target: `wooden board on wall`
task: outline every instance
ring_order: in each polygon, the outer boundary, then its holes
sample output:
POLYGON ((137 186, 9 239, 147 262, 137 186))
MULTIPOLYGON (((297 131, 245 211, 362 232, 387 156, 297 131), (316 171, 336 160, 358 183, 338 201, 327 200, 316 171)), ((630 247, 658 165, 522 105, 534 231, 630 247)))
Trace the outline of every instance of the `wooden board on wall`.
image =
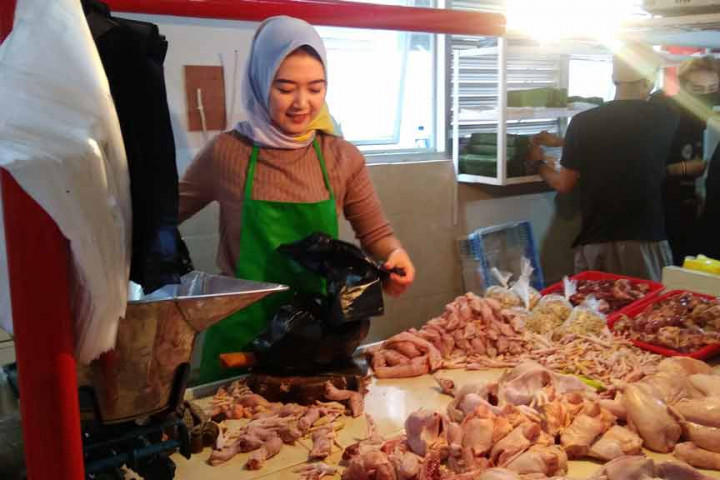
POLYGON ((201 91, 207 130, 212 131, 224 130, 226 126, 225 92, 223 66, 208 66, 184 65, 185 84, 189 131, 203 131, 200 112, 198 108, 198 88, 201 91))

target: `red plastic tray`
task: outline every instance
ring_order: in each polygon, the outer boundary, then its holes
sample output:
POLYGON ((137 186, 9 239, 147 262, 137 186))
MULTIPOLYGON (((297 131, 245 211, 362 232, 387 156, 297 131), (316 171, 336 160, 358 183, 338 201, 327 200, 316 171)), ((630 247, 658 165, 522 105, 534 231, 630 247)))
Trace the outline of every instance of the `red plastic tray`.
MULTIPOLYGON (((578 274, 568 277, 572 280, 611 280, 626 279, 633 283, 647 283, 650 287, 649 292, 643 297, 610 314, 615 315, 621 313, 626 313, 628 309, 636 305, 641 302, 645 302, 655 297, 664 289, 664 285, 660 283, 633 277, 626 276, 597 271, 585 271, 578 274)), ((564 286, 563 282, 558 282, 546 288, 540 292, 542 296, 550 294, 558 293, 562 294, 564 290, 564 286)))
MULTIPOLYGON (((615 324, 623 314, 633 318, 643 312, 649 305, 657 303, 669 298, 684 294, 690 294, 697 297, 709 299, 718 298, 711 295, 702 294, 683 290, 672 290, 658 296, 656 295, 650 298, 646 297, 635 303, 630 305, 621 311, 615 312, 608 317, 608 327, 612 331, 615 324)), ((720 352, 720 343, 708 345, 694 352, 682 352, 636 340, 629 340, 636 346, 642 349, 666 356, 684 356, 702 360, 712 357, 720 352)))

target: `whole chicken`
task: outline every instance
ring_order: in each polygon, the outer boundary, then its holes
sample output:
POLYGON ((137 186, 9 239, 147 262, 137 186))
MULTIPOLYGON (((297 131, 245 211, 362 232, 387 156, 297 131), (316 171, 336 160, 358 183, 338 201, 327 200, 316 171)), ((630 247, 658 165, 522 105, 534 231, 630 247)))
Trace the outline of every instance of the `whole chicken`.
POLYGON ((629 384, 625 389, 624 393, 629 425, 640 434, 644 441, 644 445, 651 450, 662 453, 670 452, 678 441, 682 432, 680 425, 669 413, 665 403, 651 395, 647 386, 642 384, 629 384))

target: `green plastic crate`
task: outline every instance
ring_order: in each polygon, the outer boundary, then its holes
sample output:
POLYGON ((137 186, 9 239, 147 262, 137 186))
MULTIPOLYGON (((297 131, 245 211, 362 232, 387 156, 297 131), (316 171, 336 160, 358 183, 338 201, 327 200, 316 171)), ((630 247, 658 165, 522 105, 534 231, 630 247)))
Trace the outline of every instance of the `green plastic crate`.
POLYGON ((567 107, 568 99, 567 89, 561 88, 562 89, 548 88, 543 88, 508 91, 507 96, 507 105, 510 107, 545 107, 554 108, 567 107))
MULTIPOLYGON (((459 156, 459 172, 463 174, 476 175, 494 177, 497 175, 497 157, 489 155, 464 154, 459 156)), ((525 164, 523 159, 517 157, 509 159, 507 169, 508 177, 516 177, 525 175, 525 164)))
MULTIPOLYGON (((497 155, 498 150, 496 145, 476 144, 469 144, 465 149, 467 153, 471 154, 484 155, 497 155)), ((506 150, 508 158, 512 158, 517 156, 524 155, 527 151, 527 146, 518 147, 512 146, 508 146, 506 150)))
MULTIPOLYGON (((468 145, 490 145, 497 146, 497 133, 493 132, 488 133, 473 133, 469 140, 468 145)), ((524 135, 508 134, 506 137, 506 145, 509 147, 528 147, 530 142, 530 136, 524 135)))

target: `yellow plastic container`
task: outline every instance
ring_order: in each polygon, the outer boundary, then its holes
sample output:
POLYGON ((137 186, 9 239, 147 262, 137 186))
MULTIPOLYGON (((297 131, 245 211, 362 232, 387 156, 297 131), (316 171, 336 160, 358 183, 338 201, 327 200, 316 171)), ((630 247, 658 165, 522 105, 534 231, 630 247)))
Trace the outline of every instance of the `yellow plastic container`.
POLYGON ((693 257, 689 256, 685 258, 683 268, 691 270, 700 271, 711 274, 720 275, 720 261, 699 254, 697 257, 693 257))

